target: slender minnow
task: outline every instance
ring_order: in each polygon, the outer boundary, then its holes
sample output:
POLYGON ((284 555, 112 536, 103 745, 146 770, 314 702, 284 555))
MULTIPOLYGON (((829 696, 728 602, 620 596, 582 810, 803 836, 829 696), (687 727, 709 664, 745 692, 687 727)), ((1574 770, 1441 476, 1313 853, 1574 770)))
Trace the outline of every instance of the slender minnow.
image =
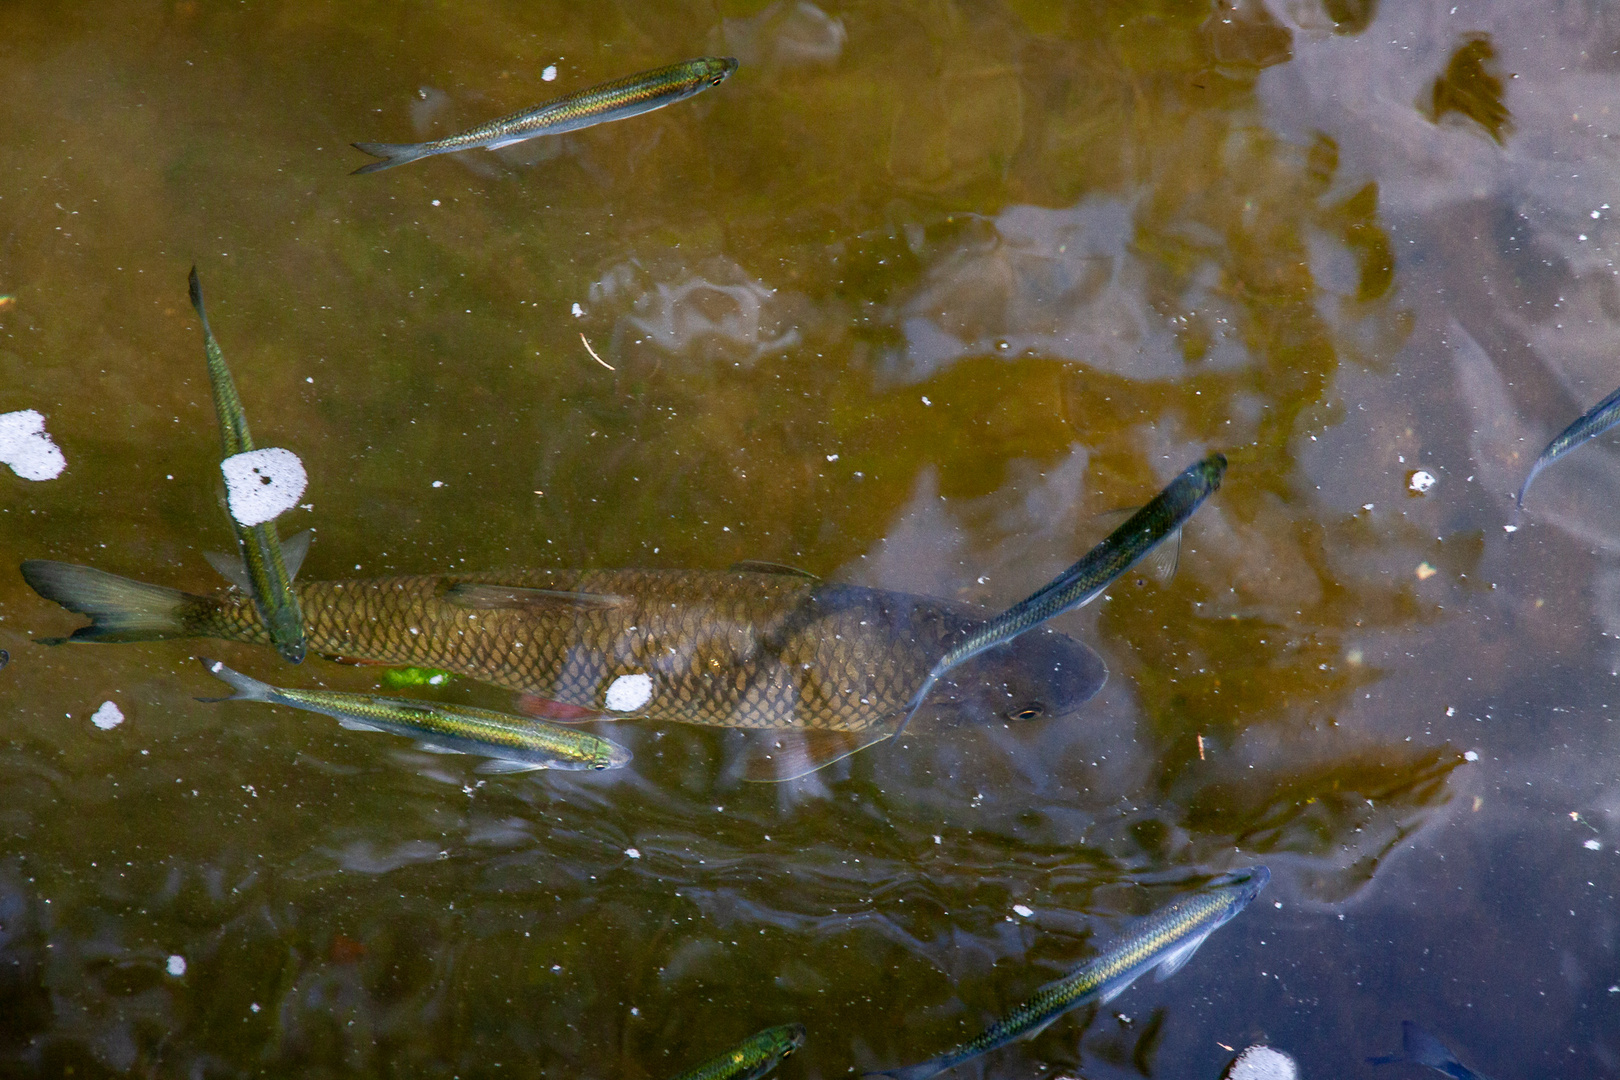
POLYGON ((1089 603, 1150 550, 1178 530, 1220 484, 1227 462, 1221 453, 1213 453, 1181 472, 1169 485, 1072 566, 1036 592, 976 628, 935 663, 908 704, 907 711, 894 733, 897 737, 943 674, 987 649, 1010 640, 1069 609, 1089 603))
POLYGON ((215 660, 198 658, 207 670, 237 691, 231 697, 198 699, 204 701, 248 700, 284 705, 332 716, 347 728, 385 731, 416 739, 430 748, 491 758, 477 769, 483 772, 513 772, 540 769, 576 770, 620 768, 632 759, 629 751, 614 742, 583 731, 515 715, 469 706, 332 691, 279 688, 248 677, 215 660))
POLYGON ((1410 1063, 1428 1067, 1458 1080, 1488 1080, 1484 1076, 1468 1068, 1446 1047, 1433 1035, 1411 1020, 1405 1020, 1402 1025, 1402 1051, 1396 1054, 1366 1058, 1367 1063, 1375 1066, 1393 1063, 1410 1063))
POLYGON ((867 1077, 886 1076, 898 1080, 923 1080, 1019 1039, 1034 1035, 1064 1013, 1095 1000, 1105 1003, 1118 995, 1149 969, 1156 967, 1161 981, 1179 970, 1209 935, 1244 909, 1266 887, 1271 875, 1265 866, 1255 866, 1232 873, 1197 892, 1176 901, 1143 920, 1134 931, 1107 952, 1068 975, 1038 988, 1030 999, 970 1041, 925 1062, 893 1070, 869 1073, 867 1077))
MULTIPOLYGON (((296 567, 290 571, 274 521, 245 527, 233 518, 232 522, 253 601, 277 651, 290 663, 302 663, 306 649, 303 615, 292 582, 296 567)), ((227 458, 255 449, 237 389, 206 317, 200 281, 194 265, 188 278, 190 301, 200 319, 211 386, 220 428, 222 451, 227 458)))
POLYGON ((1524 499, 1532 482, 1540 471, 1584 442, 1607 431, 1620 422, 1620 389, 1617 389, 1559 433, 1547 446, 1532 466, 1517 495, 1517 507, 1522 510, 1524 499))
POLYGON ((560 134, 653 111, 723 83, 737 68, 737 60, 724 57, 703 57, 650 70, 585 89, 439 140, 413 144, 353 143, 354 147, 381 160, 353 170, 356 175, 382 170, 432 155, 483 147, 491 150, 541 136, 560 134))
POLYGON ((771 1028, 758 1033, 732 1049, 692 1069, 680 1074, 673 1080, 756 1080, 774 1070, 779 1063, 802 1046, 806 1036, 806 1030, 802 1024, 795 1023, 771 1028))

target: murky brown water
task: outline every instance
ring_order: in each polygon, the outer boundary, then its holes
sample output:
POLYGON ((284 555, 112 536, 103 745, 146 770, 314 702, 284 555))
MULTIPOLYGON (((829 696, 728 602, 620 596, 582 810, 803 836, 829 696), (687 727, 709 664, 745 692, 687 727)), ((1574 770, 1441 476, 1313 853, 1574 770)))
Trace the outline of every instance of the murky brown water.
MULTIPOLYGON (((0 551, 80 562, 197 591, 218 583, 201 552, 226 547, 215 422, 184 275, 195 261, 259 443, 294 448, 310 471, 309 504, 281 525, 318 530, 305 577, 531 566, 720 567, 771 559, 844 581, 1005 607, 1078 557, 1104 532, 1097 515, 1142 500, 1207 449, 1232 458, 1225 486, 1190 526, 1178 576, 1166 587, 1129 580, 1061 625, 1108 658, 1110 681, 1072 722, 927 726, 789 787, 736 782, 737 735, 688 726, 612 725, 637 757, 624 772, 504 778, 292 710, 193 702, 219 692, 183 642, 47 650, 29 641, 78 624, 6 571, 0 581, 0 981, 0 1070, 11 1076, 667 1076, 766 1025, 802 1020, 810 1040, 780 1075, 835 1078, 921 1059, 957 1041, 1205 874, 1264 860, 1273 886, 1181 971, 962 1070, 962 1075, 1217 1077, 1235 1048, 1263 1038, 1293 1052, 1307 1077, 1358 1076, 1416 1018, 1488 1075, 1598 1077, 1620 1072, 1620 735, 1612 724, 1620 651, 1620 461, 1605 438, 1545 473, 1515 534, 1509 494, 1550 435, 1617 385, 1620 17, 1602 3, 971 4, 950 2, 439 5, 204 3, 0 6, 0 411, 39 409, 69 465, 56 481, 0 476, 0 551), (624 124, 357 177, 351 141, 430 138, 610 77, 709 52, 743 59, 724 87, 624 124), (89 718, 107 700, 127 719, 103 732, 89 718)), ((373 673, 212 642, 207 651, 272 682, 369 689, 373 673)), ((443 697, 507 708, 510 695, 459 681, 443 697)))

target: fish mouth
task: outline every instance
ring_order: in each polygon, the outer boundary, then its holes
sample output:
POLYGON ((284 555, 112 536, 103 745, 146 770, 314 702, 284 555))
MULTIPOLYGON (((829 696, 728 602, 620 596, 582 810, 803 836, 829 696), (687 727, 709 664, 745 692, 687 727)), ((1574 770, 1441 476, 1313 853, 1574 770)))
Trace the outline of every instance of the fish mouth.
POLYGON ((633 758, 631 751, 615 743, 609 742, 605 755, 599 755, 599 760, 605 761, 600 767, 604 769, 614 769, 621 768, 628 764, 633 758))

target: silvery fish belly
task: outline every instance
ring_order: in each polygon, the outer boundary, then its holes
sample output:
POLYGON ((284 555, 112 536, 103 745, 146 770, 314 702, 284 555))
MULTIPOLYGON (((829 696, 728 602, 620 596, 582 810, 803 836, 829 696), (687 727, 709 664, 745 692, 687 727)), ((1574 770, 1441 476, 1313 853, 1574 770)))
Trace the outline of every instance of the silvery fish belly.
MULTIPOLYGON (((309 626, 310 648, 341 657, 437 667, 591 712, 741 728, 804 728, 864 732, 896 719, 941 653, 981 623, 974 608, 783 573, 619 570, 538 572, 301 583, 296 586, 309 626)), ((1028 719, 1065 714, 1092 695, 1106 676, 1106 666, 1091 649, 1065 636, 1046 632, 996 647, 944 679, 930 702, 980 718, 1028 719)), ((237 623, 256 614, 227 600, 219 613, 221 623, 237 623)))

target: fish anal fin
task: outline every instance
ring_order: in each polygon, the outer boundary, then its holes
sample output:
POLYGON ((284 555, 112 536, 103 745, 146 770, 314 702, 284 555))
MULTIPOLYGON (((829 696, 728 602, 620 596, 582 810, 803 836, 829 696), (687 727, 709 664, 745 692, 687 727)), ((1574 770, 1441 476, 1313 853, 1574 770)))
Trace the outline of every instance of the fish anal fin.
MULTIPOLYGON (((1140 558, 1140 565, 1160 583, 1169 582, 1178 568, 1181 546, 1181 529, 1177 528, 1140 558)), ((1116 530, 1141 508, 1127 507, 1100 514, 1096 520, 1110 533, 1116 530)))
POLYGON ((458 755, 466 753, 466 751, 423 740, 416 742, 416 748, 421 751, 441 755, 458 755))
POLYGON ((1156 966, 1155 981, 1163 981, 1171 977, 1183 967, 1214 930, 1212 928, 1191 938, 1166 954, 1156 966))
POLYGON ((205 551, 204 559, 223 577, 233 585, 250 595, 252 594, 252 584, 245 564, 239 555, 234 555, 213 551, 205 551))
POLYGON ((382 732, 384 729, 357 720, 344 717, 338 718, 339 726, 347 730, 372 732, 382 732))
POLYGON ((805 570, 785 564, 770 561, 749 559, 735 562, 729 567, 730 571, 800 577, 812 581, 821 581, 819 576, 805 570))
POLYGON ((446 591, 445 600, 460 607, 487 610, 509 609, 518 610, 560 606, 581 610, 598 610, 620 607, 629 602, 626 598, 616 595, 464 582, 450 586, 446 591))
POLYGON ((889 737, 885 731, 852 732, 814 729, 808 730, 763 731, 746 753, 741 778, 753 782, 784 782, 808 775, 889 737))
POLYGON ((543 769, 545 766, 532 762, 498 758, 494 758, 482 762, 474 767, 474 772, 487 775, 500 775, 531 772, 543 769))
POLYGON ((283 558, 289 581, 295 579, 308 553, 314 533, 312 529, 302 531, 282 541, 283 558))
POLYGON ((524 715, 557 723, 567 724, 620 719, 620 715, 603 712, 599 709, 571 704, 523 692, 516 697, 514 706, 518 712, 524 715))

